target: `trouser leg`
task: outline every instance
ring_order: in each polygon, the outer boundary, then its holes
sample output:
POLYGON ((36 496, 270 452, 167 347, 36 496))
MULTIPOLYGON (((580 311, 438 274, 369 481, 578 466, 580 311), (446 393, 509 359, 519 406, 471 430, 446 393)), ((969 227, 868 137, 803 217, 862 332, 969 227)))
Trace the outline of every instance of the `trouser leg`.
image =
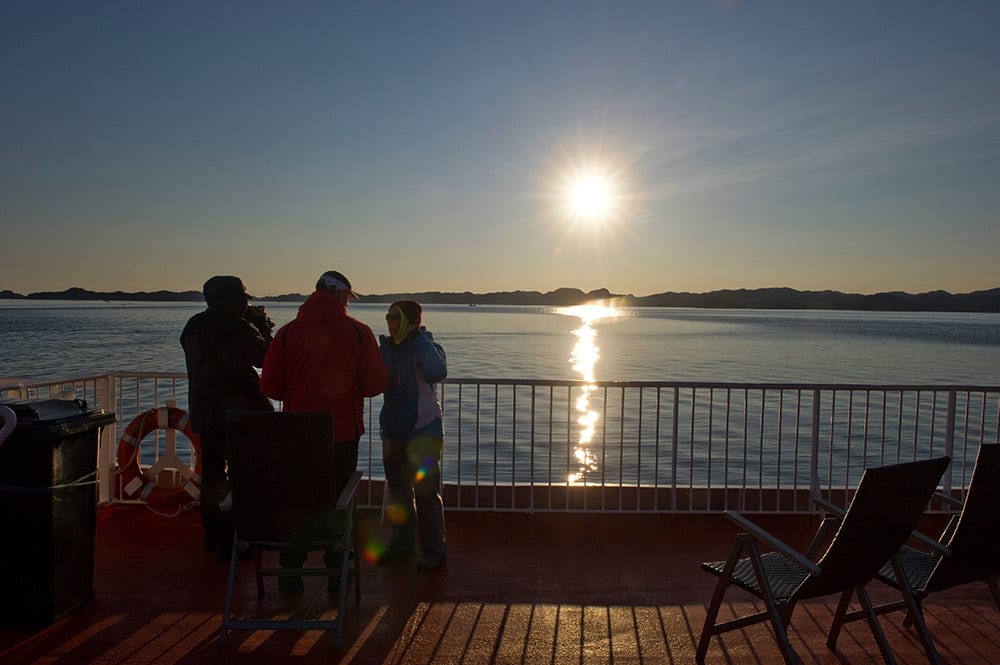
POLYGON ((222 499, 226 490, 227 480, 226 472, 225 437, 205 435, 200 437, 200 449, 202 472, 200 503, 199 507, 204 537, 204 549, 222 555, 227 555, 231 548, 233 535, 233 528, 230 516, 219 510, 219 503, 222 499))
POLYGON ((416 520, 422 554, 443 561, 447 555, 445 526, 442 493, 441 463, 443 446, 443 438, 435 436, 418 436, 408 444, 408 456, 415 497, 416 520))
MULTIPOLYGON (((337 443, 334 448, 335 491, 338 498, 357 469, 359 439, 354 441, 337 443)), ((329 568, 340 568, 340 554, 336 552, 325 552, 324 557, 324 563, 329 568)), ((339 536, 345 527, 339 514, 334 528, 339 536)))
POLYGON ((383 440, 384 454, 383 458, 386 481, 390 495, 390 502, 386 516, 393 528, 389 548, 394 553, 401 554, 411 552, 415 549, 415 533, 414 529, 415 501, 412 483, 412 474, 408 464, 405 441, 387 441, 383 440))

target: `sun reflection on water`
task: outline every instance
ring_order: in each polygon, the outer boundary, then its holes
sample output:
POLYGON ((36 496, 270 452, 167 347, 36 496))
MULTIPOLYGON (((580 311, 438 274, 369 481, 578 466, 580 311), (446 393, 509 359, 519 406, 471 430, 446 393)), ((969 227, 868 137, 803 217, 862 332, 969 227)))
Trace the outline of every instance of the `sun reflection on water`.
POLYGON ((570 361, 575 371, 579 373, 585 383, 575 403, 575 408, 578 414, 577 422, 581 428, 574 454, 579 470, 569 474, 568 481, 572 484, 586 484, 588 475, 597 471, 599 467, 597 459, 590 448, 599 418, 598 412, 590 408, 590 394, 596 390, 594 369, 599 357, 599 348, 596 342, 598 334, 592 324, 599 320, 607 318, 617 318, 619 311, 614 307, 601 304, 592 304, 558 308, 557 313, 578 317, 582 323, 581 327, 572 332, 577 338, 570 357, 570 361))

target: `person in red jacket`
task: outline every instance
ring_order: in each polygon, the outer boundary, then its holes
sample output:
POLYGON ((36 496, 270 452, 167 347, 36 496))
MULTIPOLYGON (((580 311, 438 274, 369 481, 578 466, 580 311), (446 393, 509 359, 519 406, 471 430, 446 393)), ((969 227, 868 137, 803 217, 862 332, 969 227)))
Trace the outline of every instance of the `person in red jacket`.
MULTIPOLYGON (((365 431, 363 418, 364 400, 382 393, 387 381, 387 373, 376 338, 369 326, 347 314, 348 299, 356 298, 350 282, 342 273, 330 270, 323 273, 317 281, 315 290, 300 307, 296 318, 277 331, 264 359, 260 387, 269 398, 283 401, 283 412, 333 412, 334 419, 336 491, 338 496, 357 467, 359 440, 365 431)), ((306 555, 303 550, 288 549, 280 552, 279 561, 283 567, 301 567, 306 555)), ((279 589, 289 593, 303 591, 302 577, 279 576, 279 589)), ((340 579, 331 576, 329 582, 332 587, 340 579)))

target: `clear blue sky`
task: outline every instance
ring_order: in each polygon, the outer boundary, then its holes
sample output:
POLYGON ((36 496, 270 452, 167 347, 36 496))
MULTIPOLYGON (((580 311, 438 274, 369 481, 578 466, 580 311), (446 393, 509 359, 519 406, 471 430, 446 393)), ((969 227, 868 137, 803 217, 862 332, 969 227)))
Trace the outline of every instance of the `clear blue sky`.
POLYGON ((563 286, 640 294, 778 286, 858 292, 947 290, 956 293, 1000 287, 1000 1, 674 2, 134 2, 6 0, 0 6, 0 288, 25 293, 78 286, 96 290, 196 290, 212 274, 240 274, 253 294, 308 293, 323 269, 340 269, 360 292, 550 290, 563 286), (566 180, 588 167, 612 188, 613 211, 595 221, 567 213, 566 180))

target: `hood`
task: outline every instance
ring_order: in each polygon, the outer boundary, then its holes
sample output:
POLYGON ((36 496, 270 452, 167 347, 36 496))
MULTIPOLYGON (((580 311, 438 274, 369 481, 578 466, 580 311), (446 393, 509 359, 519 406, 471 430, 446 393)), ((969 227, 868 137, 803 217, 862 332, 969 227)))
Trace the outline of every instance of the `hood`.
POLYGON ((347 308, 337 297, 331 293, 323 291, 316 291, 308 297, 306 301, 299 307, 297 318, 302 321, 322 323, 346 316, 347 308))

